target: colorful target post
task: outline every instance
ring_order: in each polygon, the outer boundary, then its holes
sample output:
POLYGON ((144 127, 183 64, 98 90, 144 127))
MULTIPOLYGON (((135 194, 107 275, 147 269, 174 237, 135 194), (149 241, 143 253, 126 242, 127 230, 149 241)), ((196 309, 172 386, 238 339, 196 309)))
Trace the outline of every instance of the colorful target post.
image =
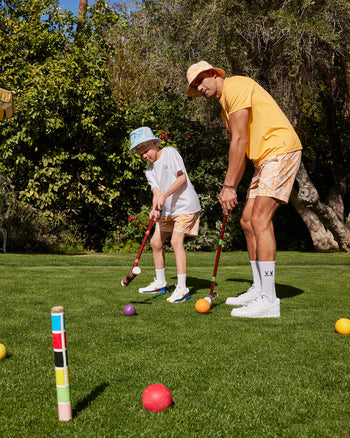
POLYGON ((64 308, 60 306, 51 307, 51 319, 52 327, 53 345, 55 360, 55 371, 57 395, 58 407, 58 416, 60 421, 68 421, 72 419, 72 408, 70 394, 69 377, 66 340, 65 323, 65 317, 64 308))

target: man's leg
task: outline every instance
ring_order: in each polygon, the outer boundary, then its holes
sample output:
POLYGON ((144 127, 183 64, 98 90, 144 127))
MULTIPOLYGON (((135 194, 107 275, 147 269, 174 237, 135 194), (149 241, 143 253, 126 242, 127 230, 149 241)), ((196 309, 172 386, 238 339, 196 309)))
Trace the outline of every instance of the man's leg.
POLYGON ((255 232, 252 225, 251 220, 255 199, 253 198, 249 198, 246 203, 245 207, 244 207, 241 219, 240 224, 245 236, 247 244, 247 249, 250 261, 254 261, 257 260, 257 247, 256 243, 255 232))
POLYGON ((251 213, 251 224, 255 234, 257 259, 261 280, 261 298, 256 301, 253 301, 244 307, 232 310, 231 316, 258 318, 263 317, 280 317, 280 304, 275 291, 275 267, 276 245, 273 224, 273 217, 280 204, 276 199, 263 196, 256 196, 251 213))
POLYGON ((257 260, 261 262, 264 261, 274 261, 276 256, 276 242, 274 233, 273 220, 274 215, 280 204, 276 199, 264 196, 256 196, 251 215, 251 224, 255 234, 257 260))
POLYGON ((280 203, 287 203, 299 166, 301 158, 301 150, 289 153, 277 155, 264 161, 260 167, 256 168, 248 192, 248 196, 256 198, 255 199, 251 213, 250 221, 255 234, 257 262, 259 268, 261 279, 261 299, 254 302, 249 303, 245 308, 235 309, 231 312, 231 316, 236 316, 256 318, 263 317, 280 317, 280 300, 276 297, 275 286, 275 267, 276 245, 272 219, 280 203))
POLYGON ((274 215, 280 204, 275 198, 265 197, 258 196, 255 201, 251 219, 251 222, 255 232, 257 247, 257 258, 261 281, 261 294, 273 303, 277 298, 275 288, 275 269, 276 247, 276 242, 274 233, 273 220, 274 215))
POLYGON ((243 211, 240 223, 246 239, 248 253, 252 270, 253 278, 253 283, 246 293, 242 294, 237 297, 230 297, 226 299, 226 304, 231 305, 247 305, 251 301, 259 297, 260 296, 261 286, 260 271, 259 273, 257 258, 257 249, 255 233, 251 221, 252 212, 254 207, 255 199, 250 197, 247 201, 243 211))

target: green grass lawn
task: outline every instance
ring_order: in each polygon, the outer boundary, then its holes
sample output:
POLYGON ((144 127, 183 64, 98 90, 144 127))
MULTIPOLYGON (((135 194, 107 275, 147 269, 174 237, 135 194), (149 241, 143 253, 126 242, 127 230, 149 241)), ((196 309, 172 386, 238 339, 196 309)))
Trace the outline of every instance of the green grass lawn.
MULTIPOLYGON (((225 305, 225 299, 245 291, 251 284, 251 273, 247 255, 243 252, 221 254, 216 289, 219 295, 208 314, 198 314, 194 308, 196 300, 209 294, 216 253, 188 253, 188 282, 192 295, 191 300, 180 304, 169 304, 162 295, 143 296, 136 291, 153 280, 154 272, 151 253, 143 253, 140 265, 143 273, 124 289, 119 283, 130 270, 136 254, 109 256, 0 255, 0 341, 8 347, 8 357, 0 362, 0 437, 242 437, 350 437, 350 336, 338 335, 333 326, 340 317, 350 318, 350 257, 346 254, 331 254, 280 252, 277 256, 277 294, 281 299, 281 319, 239 319, 230 316, 231 307, 225 305), (67 423, 58 421, 54 358, 52 344, 50 308, 57 305, 64 306, 65 310, 73 420, 67 423), (160 413, 152 413, 143 408, 141 400, 143 390, 152 383, 162 383, 171 390, 174 402, 172 407, 160 413), (132 317, 123 316, 123 306, 129 303, 136 305, 137 314, 132 317)), ((176 280, 176 270, 173 253, 166 256, 168 282, 172 290, 176 280)))

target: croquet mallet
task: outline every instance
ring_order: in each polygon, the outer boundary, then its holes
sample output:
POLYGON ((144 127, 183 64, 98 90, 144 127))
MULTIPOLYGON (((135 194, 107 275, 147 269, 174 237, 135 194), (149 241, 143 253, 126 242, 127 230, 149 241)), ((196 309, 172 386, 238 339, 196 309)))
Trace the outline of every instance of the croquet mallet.
POLYGON ((144 237, 137 255, 131 270, 129 274, 121 281, 121 285, 124 287, 128 286, 131 281, 138 275, 141 273, 141 269, 138 266, 139 261, 143 250, 151 230, 153 224, 155 219, 154 215, 150 221, 144 237))
POLYGON ((210 293, 210 295, 206 296, 205 299, 210 303, 217 298, 218 295, 216 291, 214 291, 218 266, 222 246, 225 227, 227 219, 227 215, 225 214, 223 218, 223 220, 220 234, 219 241, 216 258, 214 270, 212 278, 210 293))

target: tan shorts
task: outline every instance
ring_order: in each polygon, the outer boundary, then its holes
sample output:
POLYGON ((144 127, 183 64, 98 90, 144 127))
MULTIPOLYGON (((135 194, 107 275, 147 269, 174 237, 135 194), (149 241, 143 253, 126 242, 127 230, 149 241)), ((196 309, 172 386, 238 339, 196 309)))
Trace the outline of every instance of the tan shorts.
POLYGON ((197 236, 198 234, 200 218, 200 211, 192 214, 182 214, 170 216, 161 216, 160 220, 156 224, 156 229, 162 232, 167 232, 171 233, 174 231, 190 236, 197 236))
POLYGON ((262 165, 256 168, 250 185, 247 194, 247 198, 254 198, 258 196, 263 196, 275 198, 283 203, 288 203, 289 198, 292 190, 293 184, 297 174, 301 160, 302 151, 298 150, 293 152, 277 155, 263 162, 262 165))

